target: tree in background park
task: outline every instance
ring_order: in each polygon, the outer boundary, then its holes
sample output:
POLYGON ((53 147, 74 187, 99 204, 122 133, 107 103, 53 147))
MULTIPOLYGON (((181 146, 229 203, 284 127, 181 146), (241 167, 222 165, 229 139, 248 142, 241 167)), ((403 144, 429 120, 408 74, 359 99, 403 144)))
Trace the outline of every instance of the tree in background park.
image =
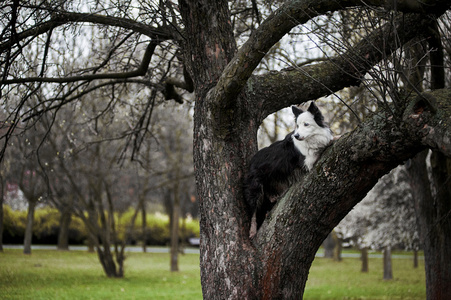
MULTIPOLYGON (((120 98, 148 103, 128 136, 129 157, 137 160, 142 141, 150 138, 148 128, 153 102, 143 100, 151 93, 183 103, 193 91, 194 107, 193 157, 201 220, 201 278, 204 299, 298 299, 302 297, 310 266, 317 250, 326 236, 384 175, 404 161, 429 148, 448 159, 451 155, 451 113, 449 103, 451 95, 445 73, 449 66, 449 1, 439 0, 394 2, 390 1, 235 1, 182 0, 178 1, 86 1, 45 2, 7 1, 2 3, 2 24, 0 46, 2 105, 9 109, 8 119, 13 126, 2 137, 7 142, 18 127, 38 122, 43 113, 56 112, 65 104, 85 101, 85 96, 94 90, 108 96, 111 108, 121 104, 120 98), (248 162, 257 149, 257 129, 267 116, 285 107, 332 95, 341 99, 337 92, 351 86, 364 86, 371 96, 370 116, 362 118, 351 106, 347 107, 359 125, 343 136, 325 151, 311 172, 294 184, 278 202, 253 239, 249 238, 250 217, 245 211, 246 206, 242 187, 248 162), (421 60, 405 54, 412 45, 421 45, 421 60), (413 81, 406 70, 412 70, 421 64, 425 71, 413 81), (277 69, 269 69, 269 60, 280 60, 277 69), (36 101, 37 91, 43 91, 47 98, 36 101), (24 109, 30 100, 34 104, 31 109, 24 109), (279 51, 286 46, 296 51, 279 51), (423 84, 425 92, 418 88, 419 82, 423 84)), ((439 260, 426 260, 426 270, 435 269, 440 261, 443 271, 426 283, 430 300, 451 298, 451 287, 435 282, 450 282, 450 260, 443 251, 425 252, 426 256, 441 256, 439 260)), ((437 230, 429 231, 428 239, 442 249, 450 243, 451 230, 446 211, 428 215, 437 230)), ((441 170, 437 182, 443 187, 450 173, 441 170)), ((445 201, 448 190, 443 192, 436 200, 445 201)))
POLYGON ((393 275, 391 263, 391 250, 395 248, 409 250, 418 250, 420 244, 413 199, 410 188, 406 170, 404 166, 399 166, 383 177, 379 181, 375 186, 367 195, 339 224, 335 229, 343 239, 348 240, 362 251, 362 272, 368 272, 368 249, 381 250, 384 252, 384 279, 392 279, 393 275))

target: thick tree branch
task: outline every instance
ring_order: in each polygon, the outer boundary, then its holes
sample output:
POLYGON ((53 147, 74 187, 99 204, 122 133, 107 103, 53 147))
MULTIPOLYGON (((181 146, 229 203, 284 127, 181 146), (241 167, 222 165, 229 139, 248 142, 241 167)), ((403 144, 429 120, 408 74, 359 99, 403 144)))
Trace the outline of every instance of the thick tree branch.
MULTIPOLYGON (((342 0, 344 1, 330 0, 321 1, 313 0, 304 0, 302 1, 292 1, 286 2, 273 14, 267 18, 255 32, 251 35, 249 39, 239 50, 235 56, 225 69, 216 87, 216 91, 219 95, 223 95, 218 100, 228 102, 233 101, 243 88, 254 70, 272 46, 276 43, 295 26, 305 23, 311 19, 327 12, 335 11, 354 6, 363 6, 368 4, 364 1, 356 0, 342 0)), ((436 1, 425 1, 428 3, 414 1, 375 1, 370 1, 370 5, 383 6, 400 11, 425 13, 432 12, 437 15, 442 14, 451 4, 444 0, 436 1)))
MULTIPOLYGON (((413 157, 428 146, 439 150, 451 157, 451 108, 449 101, 451 90, 445 89, 422 95, 410 101, 401 120, 382 114, 377 115, 340 139, 326 150, 311 172, 301 181, 292 186, 271 212, 258 232, 255 243, 256 249, 261 249, 262 269, 259 273, 268 277, 259 279, 281 285, 290 279, 290 274, 298 273, 313 261, 315 253, 306 249, 319 246, 327 235, 354 206, 359 202, 381 177, 401 162, 413 157), (281 253, 291 253, 297 257, 288 256, 280 259, 276 268, 273 259, 281 253), (299 260, 299 264, 292 263, 299 260)), ((276 295, 264 295, 270 298, 276 295)), ((292 287, 299 288, 295 283, 292 287)), ((276 288, 272 291, 281 290, 276 288)))
POLYGON ((238 51, 223 72, 216 87, 216 91, 221 97, 220 101, 233 101, 240 92, 255 69, 262 59, 273 45, 274 45, 295 26, 305 23, 314 17, 330 11, 335 11, 355 4, 360 1, 328 1, 306 0, 304 1, 292 1, 286 2, 274 13, 265 20, 254 32, 243 46, 238 51))

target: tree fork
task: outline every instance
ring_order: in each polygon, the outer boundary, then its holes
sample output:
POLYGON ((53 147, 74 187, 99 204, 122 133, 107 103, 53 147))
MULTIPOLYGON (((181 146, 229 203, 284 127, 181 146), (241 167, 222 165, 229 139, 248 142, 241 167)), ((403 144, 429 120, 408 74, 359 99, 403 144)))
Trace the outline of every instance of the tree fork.
MULTIPOLYGON (((409 104, 401 121, 381 113, 347 134, 326 150, 311 172, 301 181, 292 186, 270 213, 257 234, 256 248, 261 250, 263 260, 260 271, 260 286, 264 286, 268 278, 272 283, 272 289, 263 289, 263 297, 293 299, 301 297, 303 292, 298 290, 305 286, 308 270, 318 247, 327 235, 352 208, 359 202, 381 177, 402 162, 412 157, 427 146, 424 141, 437 130, 449 136, 451 132, 450 128, 445 129, 448 122, 437 123, 439 114, 441 120, 451 120, 451 114, 439 108, 425 107, 420 95, 409 104), (278 260, 279 268, 274 267, 275 257, 280 257, 280 253, 290 253, 285 258, 278 260), (424 107, 419 116, 415 110, 419 105, 424 107), (297 278, 292 274, 303 274, 297 278), (353 191, 352 196, 346 191, 353 191), (423 130, 428 127, 432 130, 423 130)), ((437 100, 437 103, 445 103, 450 98, 446 96, 437 100)), ((444 91, 435 91, 434 95, 443 95, 444 91)))
MULTIPOLYGON (((429 137, 436 147, 441 142, 423 130, 434 114, 426 105, 422 116, 410 111, 401 119, 386 115, 379 115, 345 136, 327 150, 312 172, 289 190, 272 211, 254 240, 249 240, 249 219, 245 212, 245 208, 242 182, 246 171, 246 164, 256 151, 256 133, 260 122, 271 109, 259 110, 265 103, 278 102, 277 98, 261 100, 249 93, 241 93, 251 74, 271 41, 265 41, 264 30, 259 28, 247 44, 242 46, 237 54, 232 32, 227 25, 219 29, 222 20, 229 24, 229 13, 226 2, 188 1, 184 0, 179 5, 187 36, 192 38, 181 41, 186 47, 184 54, 185 64, 193 79, 196 95, 194 135, 194 161, 200 208, 201 244, 201 278, 204 299, 282 299, 301 298, 315 252, 329 232, 372 187, 380 177, 404 160, 426 147, 423 140, 429 137), (346 196, 349 190, 355 191, 351 198, 346 196)), ((358 74, 365 74, 369 68, 382 58, 376 55, 366 68, 359 69, 358 74)), ((339 84, 329 88, 329 92, 339 90, 343 86, 339 84)), ((301 5, 300 1, 286 5, 301 5)), ((291 100, 283 104, 300 102, 291 100)), ((278 18, 272 16, 270 22, 278 18)))

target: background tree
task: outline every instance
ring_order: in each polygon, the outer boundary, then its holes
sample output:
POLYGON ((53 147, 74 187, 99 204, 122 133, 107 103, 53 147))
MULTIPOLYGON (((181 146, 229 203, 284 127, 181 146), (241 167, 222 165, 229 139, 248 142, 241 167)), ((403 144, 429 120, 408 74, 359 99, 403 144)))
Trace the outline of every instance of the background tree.
MULTIPOLYGON (((131 162, 119 164, 126 140, 119 138, 124 127, 128 128, 125 120, 118 117, 123 111, 106 111, 104 104, 93 101, 89 103, 72 107, 71 114, 60 112, 59 117, 53 120, 56 124, 54 131, 57 135, 49 135, 48 140, 52 147, 54 155, 48 164, 52 166, 52 170, 48 175, 53 201, 57 206, 69 207, 87 226, 91 241, 95 247, 102 265, 107 276, 114 277, 123 277, 124 250, 126 239, 126 233, 119 231, 116 218, 129 207, 135 205, 137 212, 141 205, 135 203, 134 191, 137 187, 135 171, 131 162), (106 131, 107 127, 112 132, 106 131)), ((136 219, 136 211, 132 223, 136 219)), ((71 109, 68 106, 62 109, 71 109)))
MULTIPOLYGON (((434 170, 428 170, 427 163, 428 152, 423 151, 414 158, 409 166, 409 176, 412 193, 415 203, 415 210, 417 217, 419 231, 425 255, 426 277, 427 295, 428 299, 444 299, 448 296, 449 290, 445 281, 450 277, 448 270, 449 261, 445 258, 444 249, 449 246, 447 239, 437 238, 447 231, 448 225, 446 213, 450 211, 447 207, 447 201, 442 201, 433 193, 437 189, 445 193, 448 183, 437 185, 437 182, 430 181, 429 176, 434 170)), ((433 162, 435 168, 443 170, 448 169, 447 164, 442 162, 439 167, 437 162, 433 162)), ((449 168, 446 177, 449 181, 449 168)))
MULTIPOLYGON (((344 238, 349 239, 362 250, 369 248, 377 250, 382 250, 384 253, 384 279, 392 279, 393 275, 391 263, 391 250, 394 248, 399 248, 407 250, 419 249, 419 238, 413 200, 407 176, 407 172, 403 166, 399 166, 383 177, 379 181, 363 200, 343 219, 337 227, 337 229, 344 238)), ((367 261, 367 257, 362 260, 362 270, 368 271, 363 265, 367 261)))
MULTIPOLYGON (((451 197, 449 181, 451 175, 449 165, 449 158, 447 158, 438 151, 433 151, 430 160, 427 155, 427 151, 423 151, 410 161, 408 170, 415 203, 416 214, 425 253, 427 295, 428 299, 439 299, 448 297, 450 291, 445 283, 451 276, 449 270, 451 262, 444 258, 443 249, 450 247, 448 239, 436 238, 442 234, 436 230, 447 232, 451 227, 447 219, 446 215, 450 210, 447 199, 451 197), (431 164, 433 168, 427 168, 427 164, 431 164), (439 190, 439 194, 434 194, 434 190, 439 190), (435 210, 430 204, 435 202, 435 210)), ((426 41, 430 48, 435 50, 430 52, 429 58, 431 66, 430 79, 430 89, 439 89, 449 86, 449 73, 446 68, 441 68, 445 63, 445 52, 449 58, 449 19, 445 19, 439 24, 447 30, 440 30, 437 24, 433 24, 429 30, 430 38, 426 41)), ((401 79, 408 89, 414 89, 418 91, 423 91, 425 83, 423 79, 425 75, 425 68, 421 62, 412 67, 411 63, 416 61, 420 62, 425 60, 427 48, 424 42, 418 42, 413 44, 406 53, 408 64, 398 64, 398 68, 406 75, 401 79), (411 66, 406 72, 404 65, 411 66)))
POLYGON ((42 131, 35 128, 28 131, 26 133, 16 137, 12 142, 14 145, 14 153, 8 154, 8 163, 13 166, 10 170, 9 177, 12 183, 15 183, 23 194, 28 204, 27 213, 27 219, 24 238, 24 254, 31 254, 31 250, 35 210, 37 206, 45 200, 46 190, 46 167, 43 161, 44 153, 41 158, 37 154, 36 149, 44 150, 40 145, 43 135, 42 131))
MULTIPOLYGON (((47 163, 49 166, 48 171, 51 175, 48 175, 48 199, 52 206, 56 207, 60 213, 59 231, 58 235, 57 250, 69 250, 69 228, 74 210, 76 195, 71 188, 71 182, 66 174, 66 170, 63 163, 64 159, 69 159, 71 148, 68 142, 68 138, 73 132, 71 127, 76 125, 69 122, 76 119, 70 114, 68 110, 62 110, 59 114, 58 123, 53 128, 51 133, 47 137, 49 151, 53 156, 47 163)), ((42 120, 46 127, 51 127, 52 119, 44 116, 42 120)))
POLYGON ((192 124, 189 110, 173 108, 168 107, 164 110, 159 110, 156 121, 158 125, 156 129, 156 137, 159 142, 160 166, 163 179, 166 183, 164 187, 164 204, 166 212, 169 216, 170 222, 171 241, 170 242, 171 248, 170 252, 171 256, 170 271, 178 271, 179 238, 180 218, 187 217, 182 215, 182 207, 186 206, 186 198, 184 195, 183 183, 193 177, 192 162, 192 133, 186 130, 192 128, 192 124), (173 116, 178 116, 174 120, 173 116), (181 199, 185 199, 184 204, 181 199))
POLYGON ((324 257, 327 258, 331 258, 335 261, 341 261, 342 259, 341 255, 342 247, 343 240, 341 239, 335 230, 333 230, 325 239, 322 244, 322 245, 324 249, 324 257))
MULTIPOLYGON (((431 34, 429 30, 449 8, 448 1, 404 2, 393 5, 385 1, 288 1, 268 4, 246 3, 250 10, 234 11, 227 1, 201 1, 181 0, 176 4, 171 1, 160 1, 158 7, 151 2, 139 1, 135 3, 93 3, 93 7, 78 6, 73 3, 23 6, 15 2, 5 4, 2 38, 0 47, 3 72, 2 91, 6 98, 5 105, 14 107, 11 117, 15 125, 23 116, 39 117, 35 112, 22 112, 27 96, 16 102, 8 101, 18 88, 35 85, 53 92, 52 101, 38 103, 33 110, 43 113, 67 103, 67 97, 56 97, 70 92, 79 95, 108 86, 107 94, 114 103, 118 86, 127 87, 143 84, 168 99, 183 100, 179 88, 195 92, 194 127, 194 164, 201 219, 201 276, 204 298, 209 299, 238 298, 301 298, 309 270, 317 249, 326 236, 381 177, 402 162, 429 147, 450 156, 451 145, 445 137, 450 134, 449 90, 440 88, 423 95, 420 91, 405 94, 398 84, 402 75, 393 60, 402 56, 404 45, 414 38, 420 37, 427 41, 431 34), (326 150, 314 169, 301 181, 293 185, 275 207, 253 240, 249 239, 249 217, 246 213, 242 186, 247 163, 256 151, 258 127, 267 116, 287 106, 304 103, 362 83, 367 87, 379 110, 326 150), (326 49, 324 61, 312 63, 303 57, 304 64, 297 61, 288 69, 257 72, 257 68, 271 48, 295 27, 305 29, 306 36, 321 49, 326 49), (68 69, 52 67, 49 61, 55 43, 54 34, 67 40, 66 30, 84 30, 86 23, 95 24, 90 40, 102 40, 110 51, 96 52, 85 46, 86 52, 94 58, 84 68, 68 69), (329 20, 341 22, 339 11, 359 11, 371 18, 357 24, 359 39, 349 41, 331 28, 321 26, 329 20), (33 61, 24 56, 24 47, 39 47, 45 50, 33 61), (324 28, 330 38, 321 40, 309 28, 324 28), (148 72, 153 65, 163 64, 168 72, 148 72), (26 71, 31 66, 38 66, 37 78, 26 71)), ((136 130, 130 141, 137 150, 147 131, 136 130)), ((72 48, 59 41, 60 47, 72 48)), ((143 112, 144 121, 150 114, 143 112)), ((78 43, 83 44, 78 34, 78 43)))

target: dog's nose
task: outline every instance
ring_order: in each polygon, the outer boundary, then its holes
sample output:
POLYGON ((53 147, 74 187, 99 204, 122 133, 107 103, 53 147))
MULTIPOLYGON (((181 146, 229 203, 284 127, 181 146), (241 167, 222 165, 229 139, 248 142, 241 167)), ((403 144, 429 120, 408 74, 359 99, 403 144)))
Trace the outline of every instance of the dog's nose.
POLYGON ((295 133, 293 136, 294 138, 300 141, 302 141, 306 138, 304 137, 302 137, 299 133, 295 133))

